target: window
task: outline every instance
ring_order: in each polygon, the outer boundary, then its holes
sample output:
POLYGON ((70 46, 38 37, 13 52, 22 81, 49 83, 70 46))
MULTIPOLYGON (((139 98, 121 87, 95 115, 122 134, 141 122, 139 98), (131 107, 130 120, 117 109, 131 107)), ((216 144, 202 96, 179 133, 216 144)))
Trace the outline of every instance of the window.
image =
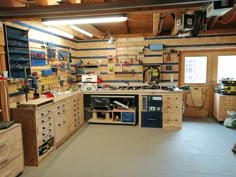
POLYGON ((206 83, 206 79, 207 61, 207 57, 205 56, 196 56, 192 57, 185 57, 185 75, 184 82, 187 83, 206 83))
POLYGON ((236 68, 235 70, 236 62, 236 55, 231 55, 233 56, 218 56, 218 70, 217 79, 218 81, 223 79, 226 78, 232 78, 236 79, 236 68))

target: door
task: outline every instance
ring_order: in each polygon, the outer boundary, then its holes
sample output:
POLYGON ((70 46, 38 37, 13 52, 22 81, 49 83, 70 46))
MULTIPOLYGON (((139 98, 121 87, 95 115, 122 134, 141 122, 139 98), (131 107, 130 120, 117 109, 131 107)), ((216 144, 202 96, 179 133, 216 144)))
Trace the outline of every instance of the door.
POLYGON ((190 89, 184 93, 184 100, 185 110, 183 116, 190 117, 207 117, 209 116, 211 111, 209 111, 211 108, 212 96, 211 98, 212 93, 211 80, 211 53, 209 52, 203 52, 196 51, 192 52, 183 52, 181 53, 180 86, 184 86, 189 85, 190 89))

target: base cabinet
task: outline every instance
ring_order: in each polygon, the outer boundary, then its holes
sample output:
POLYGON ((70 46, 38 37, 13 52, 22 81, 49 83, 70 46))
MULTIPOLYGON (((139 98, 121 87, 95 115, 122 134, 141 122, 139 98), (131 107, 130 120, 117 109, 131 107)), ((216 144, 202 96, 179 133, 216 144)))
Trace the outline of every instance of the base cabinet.
POLYGON ((84 122, 82 117, 83 113, 82 108, 83 103, 82 94, 79 94, 79 95, 68 97, 64 99, 54 103, 53 110, 54 110, 55 122, 55 139, 56 147, 58 147, 66 141, 74 132, 78 130, 78 129, 84 122))
POLYGON ((236 95, 223 95, 218 93, 214 93, 213 110, 213 116, 219 121, 224 121, 227 116, 228 116, 227 111, 236 111, 236 95))
POLYGON ((0 130, 0 177, 15 177, 22 173, 24 169, 24 160, 23 153, 22 136, 21 125, 19 124, 15 124, 8 128, 9 129, 0 130))
POLYGON ((163 128, 181 128, 182 126, 182 103, 183 105, 182 99, 182 95, 176 95, 172 94, 174 95, 164 95, 163 98, 163 110, 162 108, 163 116, 163 128))
POLYGON ((25 165, 30 166, 38 166, 41 160, 46 156, 52 151, 54 150, 54 137, 55 133, 54 116, 52 110, 52 101, 51 101, 45 104, 39 104, 35 107, 31 107, 31 105, 24 105, 23 104, 21 108, 12 108, 11 111, 11 115, 13 120, 17 122, 22 124, 23 137, 24 151, 25 165))
POLYGON ((60 98, 48 99, 41 99, 31 100, 25 103, 20 104, 18 108, 11 108, 11 116, 13 120, 17 122, 22 124, 23 135, 24 151, 25 165, 30 166, 38 166, 42 160, 58 147, 64 143, 74 132, 78 130, 83 123, 83 111, 81 107, 83 104, 80 94, 77 93, 72 96, 70 94, 60 98))

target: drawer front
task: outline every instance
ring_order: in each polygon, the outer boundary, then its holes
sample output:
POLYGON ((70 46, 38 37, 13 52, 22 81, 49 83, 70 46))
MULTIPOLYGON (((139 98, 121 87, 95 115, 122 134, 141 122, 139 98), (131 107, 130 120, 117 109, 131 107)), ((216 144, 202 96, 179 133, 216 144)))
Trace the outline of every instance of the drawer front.
POLYGON ((164 113, 163 116, 163 127, 166 128, 181 128, 182 124, 182 113, 164 113))
POLYGON ((149 127, 158 128, 162 128, 162 112, 142 112, 141 115, 141 127, 149 127))
POLYGON ((10 146, 14 144, 15 142, 22 141, 22 139, 21 126, 19 126, 15 127, 15 128, 8 131, 0 135, 0 158, 3 151, 4 153, 6 148, 7 149, 10 146))
POLYGON ((135 121, 135 113, 133 112, 121 112, 121 121, 123 122, 127 122, 134 123, 135 121))
POLYGON ((24 153, 23 152, 22 140, 18 140, 20 141, 15 142, 12 144, 6 147, 3 152, 4 152, 4 153, 0 155, 0 169, 4 167, 9 163, 20 155, 24 153))
POLYGON ((10 163, 9 163, 5 166, 1 168, 0 169, 0 177, 15 177, 21 173, 22 171, 23 173, 24 166, 24 162, 23 155, 21 155, 16 158, 10 163))
POLYGON ((66 108, 66 102, 60 102, 56 103, 53 107, 53 111, 56 112, 66 108))
POLYGON ((51 115, 53 111, 51 106, 48 107, 44 108, 43 108, 36 111, 36 118, 43 118, 48 116, 51 115))
POLYGON ((182 102, 182 96, 180 95, 163 95, 163 102, 167 101, 168 103, 169 101, 171 102, 175 101, 174 102, 176 101, 177 102, 182 102))
POLYGON ((164 103, 163 110, 163 112, 182 112, 182 103, 176 103, 172 102, 174 103, 167 103, 169 104, 164 103))

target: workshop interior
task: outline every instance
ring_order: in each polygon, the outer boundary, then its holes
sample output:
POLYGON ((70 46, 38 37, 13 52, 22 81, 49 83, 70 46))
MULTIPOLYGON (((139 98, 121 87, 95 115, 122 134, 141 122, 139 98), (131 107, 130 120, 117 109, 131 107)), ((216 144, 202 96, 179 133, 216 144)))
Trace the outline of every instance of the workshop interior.
MULTIPOLYGON (((159 161, 156 174, 150 172, 157 167, 148 166, 146 176, 177 177, 193 176, 216 177, 234 177, 236 170, 218 160, 226 156, 226 161, 234 164, 236 149, 236 50, 236 0, 199 0, 193 1, 149 0, 2 0, 0 3, 0 165, 0 177, 33 176, 37 177, 60 176, 54 166, 48 166, 51 160, 59 163, 60 155, 67 151, 75 141, 87 143, 79 153, 79 158, 92 144, 94 152, 101 137, 113 142, 115 148, 119 147, 125 152, 106 150, 113 160, 97 164, 93 161, 85 160, 85 164, 93 164, 96 170, 82 168, 83 160, 77 158, 80 164, 76 172, 82 176, 136 176, 146 169, 144 163, 137 170, 132 170, 139 159, 127 161, 127 170, 118 169, 118 165, 110 166, 129 150, 133 141, 138 143, 134 145, 142 156, 149 153, 143 163, 154 154, 159 161), (117 142, 132 136, 132 139, 117 146, 115 136, 119 136, 117 142), (84 136, 95 136, 96 143, 86 142, 84 136), (179 158, 184 163, 183 167, 175 163, 179 158), (201 160, 207 158, 208 165, 203 165, 201 160), (113 136, 110 129, 115 132, 119 130, 117 135, 113 136), (172 155, 164 158, 161 153, 172 155), (213 164, 211 156, 215 158, 217 162, 213 164), (142 153, 139 147, 146 148, 142 153), (55 153, 61 154, 54 158, 55 153), (170 163, 174 158, 175 164, 170 163), (125 131, 131 131, 124 135, 125 131), (140 140, 144 135, 148 136, 140 140)), ((76 171, 77 161, 71 163, 76 171)), ((67 162, 62 166, 67 167, 67 162)))

